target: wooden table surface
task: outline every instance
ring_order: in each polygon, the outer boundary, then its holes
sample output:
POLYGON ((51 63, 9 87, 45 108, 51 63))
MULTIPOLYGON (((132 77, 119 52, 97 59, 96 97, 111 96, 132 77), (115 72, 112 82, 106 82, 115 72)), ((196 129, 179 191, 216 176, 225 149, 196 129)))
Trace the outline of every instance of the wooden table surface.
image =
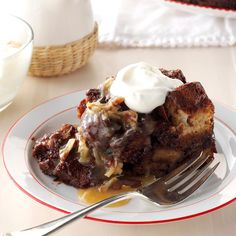
MULTIPOLYGON (((0 113, 0 143, 2 143, 3 139, 11 125, 21 116, 38 104, 56 96, 61 95, 79 89, 86 89, 94 87, 104 80, 108 75, 115 75, 119 69, 128 64, 141 61, 145 61, 158 66, 170 69, 174 68, 178 68, 182 69, 188 81, 201 81, 210 98, 221 102, 226 105, 236 109, 236 48, 225 48, 167 49, 98 49, 86 66, 71 74, 56 78, 27 78, 18 95, 11 106, 0 113)), ((96 222, 84 219, 76 221, 72 224, 65 227, 60 231, 53 234, 58 236, 67 235, 89 235, 104 236, 109 235, 116 236, 120 235, 124 236, 133 235, 139 236, 144 235, 153 235, 200 236, 204 235, 211 236, 236 235, 236 202, 218 210, 195 218, 182 221, 152 225, 120 225, 96 222)), ((62 216, 65 214, 49 208, 35 201, 19 190, 9 177, 4 167, 2 159, 2 154, 0 154, 0 184, 1 188, 0 193, 0 232, 6 232, 31 227, 62 216)))

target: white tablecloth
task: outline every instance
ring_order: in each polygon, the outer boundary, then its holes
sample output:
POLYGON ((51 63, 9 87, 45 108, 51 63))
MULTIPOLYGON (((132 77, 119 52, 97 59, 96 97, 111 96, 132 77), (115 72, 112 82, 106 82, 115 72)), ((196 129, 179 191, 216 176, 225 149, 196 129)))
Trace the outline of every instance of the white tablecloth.
POLYGON ((183 11, 173 8, 163 4, 163 1, 153 0, 91 0, 95 17, 99 24, 99 39, 101 47, 102 46, 135 47, 180 47, 211 46, 229 46, 236 45, 236 19, 224 18, 217 17, 183 11))

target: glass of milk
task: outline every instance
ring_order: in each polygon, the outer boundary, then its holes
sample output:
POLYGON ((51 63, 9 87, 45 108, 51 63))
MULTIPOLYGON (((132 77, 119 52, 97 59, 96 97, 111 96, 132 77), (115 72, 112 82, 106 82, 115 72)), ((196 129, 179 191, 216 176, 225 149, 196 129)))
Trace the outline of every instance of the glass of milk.
POLYGON ((22 19, 12 15, 2 15, 1 13, 0 20, 0 111, 1 111, 11 104, 22 84, 27 75, 28 70, 30 65, 33 47, 33 31, 31 27, 27 22, 22 19))

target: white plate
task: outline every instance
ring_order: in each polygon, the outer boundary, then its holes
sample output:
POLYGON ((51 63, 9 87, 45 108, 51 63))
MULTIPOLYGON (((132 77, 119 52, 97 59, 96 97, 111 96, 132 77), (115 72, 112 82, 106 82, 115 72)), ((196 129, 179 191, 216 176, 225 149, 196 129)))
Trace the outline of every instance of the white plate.
MULTIPOLYGON (((81 99, 84 98, 84 92, 75 92, 51 100, 36 107, 17 121, 9 130, 3 142, 2 149, 5 166, 10 176, 20 189, 39 202, 58 210, 65 212, 73 212, 85 206, 77 199, 77 191, 75 188, 61 184, 56 184, 51 177, 42 174, 36 162, 31 156, 32 144, 31 137, 38 137, 47 132, 52 131, 60 127, 62 123, 77 123, 76 112, 76 106, 81 99)), ((107 208, 99 210, 86 218, 105 222, 135 224, 141 224, 167 222, 184 219, 200 215, 215 210, 228 204, 236 199, 236 113, 215 102, 216 111, 215 128, 215 135, 217 143, 217 148, 219 153, 217 157, 221 162, 215 173, 199 190, 183 203, 173 207, 163 208, 159 208, 151 204, 140 199, 132 199, 129 204, 116 208, 107 208), (223 157, 222 153, 227 157, 223 157)))
POLYGON ((158 0, 162 3, 170 7, 172 7, 181 10, 193 13, 202 14, 219 17, 223 17, 236 18, 236 10, 232 10, 226 9, 216 8, 203 6, 199 6, 192 4, 186 3, 176 2, 173 0, 158 0))

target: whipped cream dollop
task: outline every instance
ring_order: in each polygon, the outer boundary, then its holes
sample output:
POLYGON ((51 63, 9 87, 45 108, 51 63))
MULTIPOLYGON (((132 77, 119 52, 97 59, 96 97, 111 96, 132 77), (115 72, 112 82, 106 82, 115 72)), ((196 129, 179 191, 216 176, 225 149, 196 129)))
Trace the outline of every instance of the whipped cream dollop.
POLYGON ((144 113, 150 113, 152 110, 161 105, 164 104, 168 92, 172 91, 183 84, 183 82, 177 79, 173 79, 166 76, 159 70, 159 68, 148 64, 144 62, 140 62, 138 63, 129 65, 120 70, 110 88, 110 92, 111 96, 123 97, 126 105, 131 109, 137 112, 144 113))

